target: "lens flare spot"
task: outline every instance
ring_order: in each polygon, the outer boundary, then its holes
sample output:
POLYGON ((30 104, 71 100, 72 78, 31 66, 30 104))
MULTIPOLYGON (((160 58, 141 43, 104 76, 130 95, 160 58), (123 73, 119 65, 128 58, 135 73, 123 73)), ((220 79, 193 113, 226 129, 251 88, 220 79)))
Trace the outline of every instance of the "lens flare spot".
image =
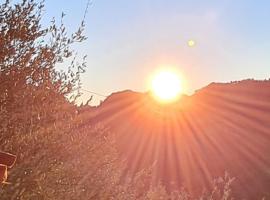
POLYGON ((196 44, 197 43, 193 40, 189 40, 187 43, 189 47, 194 47, 196 44))

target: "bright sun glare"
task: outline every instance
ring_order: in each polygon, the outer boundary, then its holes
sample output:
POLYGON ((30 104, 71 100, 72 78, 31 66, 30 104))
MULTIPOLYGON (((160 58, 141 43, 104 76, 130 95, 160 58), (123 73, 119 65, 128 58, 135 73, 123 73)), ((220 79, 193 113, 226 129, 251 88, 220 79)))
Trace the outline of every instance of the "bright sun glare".
POLYGON ((175 72, 169 71, 161 71, 155 75, 152 80, 151 88, 154 95, 159 101, 166 102, 170 102, 176 100, 179 96, 182 91, 180 78, 179 77, 175 72))

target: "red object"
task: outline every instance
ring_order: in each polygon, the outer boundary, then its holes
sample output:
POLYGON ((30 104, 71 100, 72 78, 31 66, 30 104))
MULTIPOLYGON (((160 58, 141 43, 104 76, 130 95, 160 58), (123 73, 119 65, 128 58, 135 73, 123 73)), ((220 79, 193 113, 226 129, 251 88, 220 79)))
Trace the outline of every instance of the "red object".
POLYGON ((0 183, 8 183, 6 182, 7 178, 7 168, 11 168, 14 164, 16 160, 16 156, 12 154, 3 152, 0 152, 0 183))
POLYGON ((0 164, 5 165, 9 168, 10 168, 14 165, 16 160, 16 156, 12 154, 3 152, 0 152, 0 164))
POLYGON ((0 183, 2 183, 6 182, 7 178, 7 166, 5 165, 0 164, 0 183))

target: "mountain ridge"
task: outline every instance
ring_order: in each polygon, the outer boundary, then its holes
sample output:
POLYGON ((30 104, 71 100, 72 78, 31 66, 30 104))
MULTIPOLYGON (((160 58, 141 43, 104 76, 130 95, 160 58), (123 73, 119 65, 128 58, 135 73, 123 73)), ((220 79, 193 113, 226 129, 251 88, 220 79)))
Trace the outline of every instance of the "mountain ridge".
POLYGON ((188 190, 199 193, 201 189, 197 188, 202 184, 205 188, 209 188, 214 177, 221 176, 226 170, 237 179, 233 185, 237 197, 252 199, 265 196, 269 199, 270 176, 270 80, 260 81, 247 80, 228 83, 212 83, 189 96, 184 96, 173 104, 163 105, 155 101, 149 93, 139 93, 128 90, 111 94, 100 106, 96 107, 89 118, 92 124, 103 123, 116 133, 119 151, 128 164, 129 171, 135 172, 156 162, 155 170, 155 181, 160 180, 169 186, 172 181, 179 185, 185 185, 188 190))

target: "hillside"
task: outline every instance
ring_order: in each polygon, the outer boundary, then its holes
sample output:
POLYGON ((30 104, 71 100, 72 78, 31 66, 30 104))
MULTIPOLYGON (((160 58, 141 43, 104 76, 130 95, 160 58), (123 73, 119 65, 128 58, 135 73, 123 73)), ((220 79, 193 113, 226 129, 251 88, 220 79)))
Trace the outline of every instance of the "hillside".
POLYGON ((134 172, 154 163, 154 176, 156 181, 161 180, 168 186, 173 182, 177 185, 183 185, 190 191, 197 193, 201 192, 202 186, 209 189, 213 177, 222 176, 226 170, 237 179, 233 182, 233 188, 237 197, 252 199, 264 196, 269 198, 270 178, 270 81, 263 81, 245 80, 231 83, 213 83, 197 91, 192 96, 182 96, 178 102, 168 105, 160 105, 153 100, 150 94, 146 94, 129 91, 118 92, 111 95, 99 106, 91 109, 91 113, 85 112, 84 116, 89 116, 88 123, 105 123, 113 132, 117 133, 117 144, 122 157, 127 160, 129 169, 134 172))

